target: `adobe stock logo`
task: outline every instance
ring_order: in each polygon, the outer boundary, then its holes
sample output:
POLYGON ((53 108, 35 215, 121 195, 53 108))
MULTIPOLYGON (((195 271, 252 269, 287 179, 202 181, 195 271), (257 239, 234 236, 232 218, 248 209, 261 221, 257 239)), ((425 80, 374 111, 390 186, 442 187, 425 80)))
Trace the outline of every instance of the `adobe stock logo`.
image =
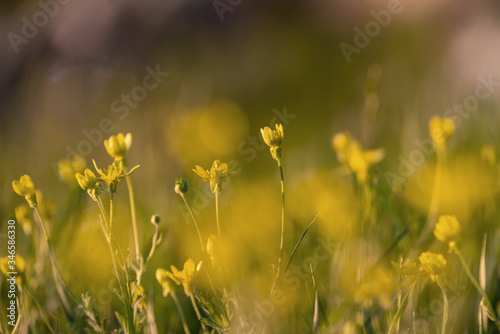
POLYGON ((388 0, 387 8, 379 11, 372 10, 370 13, 373 19, 366 23, 364 27, 364 31, 358 26, 354 27, 355 35, 353 39, 353 45, 345 42, 340 43, 339 46, 347 62, 351 63, 353 54, 358 54, 371 43, 371 40, 379 35, 382 29, 388 26, 391 22, 393 15, 398 15, 403 11, 403 7, 400 2, 400 0, 388 0))
POLYGON ((60 9, 60 5, 64 5, 70 2, 70 0, 41 0, 37 2, 41 9, 34 13, 31 20, 24 16, 21 19, 23 24, 20 30, 20 34, 13 32, 9 32, 7 35, 10 43, 16 54, 19 52, 19 48, 21 44, 27 44, 31 39, 35 38, 39 31, 39 29, 44 27, 48 24, 49 20, 57 15, 60 9))

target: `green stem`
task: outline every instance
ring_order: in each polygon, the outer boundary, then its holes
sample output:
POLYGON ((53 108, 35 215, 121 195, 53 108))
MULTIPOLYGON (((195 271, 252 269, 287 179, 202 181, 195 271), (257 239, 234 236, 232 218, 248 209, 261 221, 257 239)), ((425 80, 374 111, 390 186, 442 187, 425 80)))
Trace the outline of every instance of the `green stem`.
POLYGON ((217 186, 217 188, 215 192, 215 199, 216 213, 217 231, 219 238, 221 235, 220 229, 219 214, 219 186, 217 186))
MULTIPOLYGON (((63 277, 61 272, 58 266, 57 262, 51 241, 47 230, 45 224, 44 220, 39 210, 38 206, 34 206, 35 212, 36 212, 42 227, 45 236, 49 251, 52 267, 57 273, 61 281, 64 288, 69 294, 76 303, 78 303, 78 299, 76 297, 70 289, 63 277)), ((68 306, 68 302, 66 297, 64 293, 58 289, 59 294, 64 303, 68 306)), ((56 286, 60 286, 59 285, 56 279, 55 279, 56 286)))
POLYGON ((134 333, 135 331, 133 320, 133 318, 129 309, 130 304, 130 293, 128 293, 128 287, 124 287, 119 274, 114 251, 112 246, 111 239, 111 232, 109 229, 109 223, 107 219, 104 207, 101 199, 98 196, 97 201, 98 205, 101 212, 102 220, 100 221, 111 256, 116 278, 119 284, 120 290, 125 305, 126 318, 127 318, 129 330, 128 333, 134 333))
POLYGON ((446 333, 446 327, 448 316, 448 311, 449 305, 447 296, 444 288, 442 284, 441 284, 438 279, 437 283, 441 290, 442 291, 444 304, 443 310, 442 329, 441 333, 444 334, 446 333))
POLYGON ((138 233, 137 226, 136 218, 135 205, 134 192, 131 180, 129 176, 127 176, 126 179, 127 184, 129 193, 131 212, 132 225, 133 229, 134 241, 136 255, 136 259, 139 267, 143 266, 142 265, 142 260, 140 252, 138 233))
POLYGON ((483 289, 482 289, 477 281, 471 272, 461 252, 455 245, 453 249, 455 253, 458 257, 466 273, 474 287, 475 287, 482 297, 483 302, 487 308, 489 312, 492 319, 498 328, 500 329, 500 321, 497 316, 487 295, 483 289))
MULTIPOLYGON (((203 239, 196 219, 191 207, 187 201, 184 194, 182 193, 180 194, 184 202, 187 207, 190 214, 193 220, 198 236, 202 252, 206 251, 205 250, 203 239)), ((216 194, 216 198, 217 200, 217 196, 216 194)))
POLYGON ((208 263, 209 265, 208 257, 206 253, 203 239, 198 225, 197 220, 191 207, 188 202, 183 193, 180 193, 181 196, 188 209, 189 212, 193 220, 195 227, 196 228, 202 252, 203 259, 206 264, 207 271, 207 275, 209 282, 209 283, 214 294, 215 296, 216 294, 215 289, 212 282, 208 263))
POLYGON ((285 203, 284 182, 284 175, 280 157, 278 160, 277 159, 280 172, 281 184, 282 205, 281 216, 281 226, 280 247, 280 255, 279 255, 277 271, 275 281, 279 281, 278 280, 280 276, 280 272, 283 254, 284 242, 284 236, 285 214, 285 203))
POLYGON ((191 294, 190 292, 189 296, 198 319, 199 320, 204 333, 208 332, 207 331, 205 324, 202 321, 201 323, 201 319, 202 317, 195 300, 192 292, 191 294))
POLYGON ((190 331, 186 321, 185 315, 181 305, 174 291, 170 291, 170 293, 178 310, 185 333, 186 334, 190 334, 190 331))
POLYGON ((49 322, 48 318, 44 310, 40 304, 36 296, 29 286, 25 285, 25 287, 28 292, 32 298, 38 308, 43 320, 51 333, 55 333, 49 322))

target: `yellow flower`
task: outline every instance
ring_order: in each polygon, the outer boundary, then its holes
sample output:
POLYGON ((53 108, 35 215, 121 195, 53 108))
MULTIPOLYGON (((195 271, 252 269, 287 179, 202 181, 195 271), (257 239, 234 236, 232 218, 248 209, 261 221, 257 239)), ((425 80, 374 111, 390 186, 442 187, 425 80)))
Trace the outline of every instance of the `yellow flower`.
POLYGON ((104 141, 104 145, 107 151, 110 156, 117 160, 121 160, 125 158, 126 154, 130 147, 132 143, 132 136, 129 132, 125 136, 120 132, 117 136, 112 136, 104 141))
POLYGON ((443 255, 429 252, 424 252, 420 255, 419 260, 421 264, 421 270, 429 274, 430 278, 434 281, 442 278, 445 273, 445 270, 447 262, 443 255))
POLYGON ((144 292, 144 288, 139 283, 137 286, 135 282, 130 282, 129 284, 130 290, 132 294, 132 304, 138 303, 139 309, 143 310, 147 307, 144 292))
POLYGON ((166 270, 162 268, 158 268, 156 271, 156 278, 159 284, 162 286, 163 294, 165 297, 172 291, 171 282, 166 270))
POLYGON ((99 196, 101 190, 102 190, 99 185, 99 180, 95 175, 90 169, 86 168, 83 175, 80 173, 76 173, 75 176, 81 188, 87 191, 91 198, 95 201, 97 201, 97 197, 99 196))
POLYGON ((409 259, 406 259, 405 261, 400 264, 398 264, 393 261, 391 261, 393 265, 398 271, 400 275, 411 283, 415 281, 418 277, 420 272, 419 270, 419 266, 414 262, 409 259))
POLYGON ((29 205, 33 208, 37 205, 35 190, 34 184, 30 177, 28 175, 24 175, 20 178, 19 182, 18 180, 14 180, 12 183, 13 190, 20 196, 24 196, 29 205))
POLYGON ((332 140, 332 146, 335 151, 340 162, 348 167, 356 176, 359 182, 365 182, 367 178, 370 167, 383 159, 385 155, 384 150, 380 149, 374 150, 364 150, 358 141, 354 139, 346 132, 342 132, 335 135, 332 140))
POLYGON ((20 255, 16 254, 13 260, 7 256, 0 259, 0 271, 6 276, 10 277, 9 272, 15 272, 16 279, 16 283, 20 286, 22 284, 26 266, 24 258, 20 255))
POLYGON ((270 147, 270 151, 274 159, 278 161, 281 159, 281 146, 283 141, 284 135, 283 128, 281 124, 275 124, 275 130, 273 130, 269 127, 265 127, 260 129, 264 142, 270 147))
POLYGON ((433 116, 429 123, 429 131, 432 139, 437 150, 444 150, 455 129, 455 124, 451 118, 443 118, 439 116, 433 116))
MULTIPOLYGON (((187 179, 181 178, 177 179, 177 177, 175 181, 175 186, 174 188, 176 193, 180 194, 179 195, 187 193, 189 188, 188 185, 187 179)), ((201 176, 198 172, 197 174, 201 176)), ((204 169, 203 172, 205 172, 204 169)))
POLYGON ((71 187, 77 187, 78 185, 75 179, 74 175, 77 173, 83 173, 86 166, 86 162, 84 158, 76 154, 71 160, 64 159, 59 161, 57 165, 58 169, 58 173, 61 179, 65 182, 71 187))
POLYGON ((196 165, 196 169, 193 169, 194 172, 201 177, 205 181, 210 181, 210 186, 212 193, 220 192, 222 188, 222 183, 232 174, 228 170, 228 166, 225 162, 221 164, 219 160, 215 160, 212 165, 212 166, 209 170, 205 170, 200 166, 196 165))
POLYGON ((461 230, 461 226, 457 218, 453 215, 441 215, 439 218, 434 230, 434 235, 436 238, 444 243, 448 243, 450 249, 454 247, 460 238, 461 230))
POLYGON ((26 235, 30 235, 31 234, 33 222, 30 208, 24 203, 14 208, 15 209, 15 213, 16 221, 20 223, 26 235))
POLYGON ((184 264, 183 270, 179 271, 175 266, 171 265, 171 272, 165 271, 165 275, 168 277, 178 285, 183 285, 186 295, 191 295, 193 292, 193 282, 196 276, 201 268, 202 262, 200 261, 196 267, 195 262, 190 257, 184 264))
POLYGON ((94 167, 100 176, 99 180, 105 182, 109 190, 114 193, 116 192, 116 187, 119 181, 126 177, 130 175, 141 166, 138 165, 131 169, 128 173, 124 174, 123 164, 121 160, 116 160, 104 170, 98 168, 96 164, 95 160, 93 160, 94 167))

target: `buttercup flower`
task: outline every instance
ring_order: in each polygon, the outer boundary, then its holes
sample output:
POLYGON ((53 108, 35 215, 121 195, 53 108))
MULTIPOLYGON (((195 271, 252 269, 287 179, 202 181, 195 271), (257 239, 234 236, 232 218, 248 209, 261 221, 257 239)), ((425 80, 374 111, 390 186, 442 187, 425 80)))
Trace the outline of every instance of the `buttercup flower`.
POLYGON ((184 264, 183 270, 179 271, 175 266, 171 265, 171 272, 166 271, 165 274, 173 281, 178 285, 183 285, 186 295, 191 295, 193 291, 193 282, 196 276, 201 268, 202 262, 200 261, 196 267, 195 262, 190 257, 184 264))
POLYGON ((31 234, 33 222, 30 208, 24 203, 20 205, 15 207, 15 213, 16 221, 20 223, 22 227, 24 232, 27 236, 31 234))
POLYGON ((356 176, 359 182, 365 182, 367 178, 370 167, 379 162, 385 157, 384 149, 370 150, 364 150, 358 141, 354 139, 346 132, 342 132, 335 135, 332 140, 332 146, 335 151, 340 162, 348 167, 356 176))
POLYGON ((281 146, 283 141, 284 135, 283 128, 281 124, 275 124, 275 130, 273 130, 269 127, 265 127, 260 129, 263 138, 265 143, 270 147, 270 151, 274 159, 279 161, 281 157, 281 146))
POLYGON ((130 147, 132 143, 132 136, 129 132, 125 136, 120 132, 117 136, 112 136, 104 141, 104 145, 107 151, 110 156, 117 160, 121 160, 125 158, 126 154, 130 147))
POLYGON ((61 179, 71 187, 78 187, 77 183, 74 176, 77 173, 83 173, 86 166, 86 162, 84 158, 78 155, 76 155, 69 160, 67 159, 60 160, 57 165, 58 169, 58 173, 61 179))
POLYGON ((433 281, 437 281, 437 280, 442 278, 445 273, 446 264, 447 264, 446 260, 443 255, 429 252, 424 252, 420 255, 419 260, 421 264, 421 270, 427 273, 433 281))
POLYGON ((144 292, 144 288, 140 284, 138 285, 137 286, 135 282, 129 282, 130 290, 132 293, 132 304, 138 303, 140 311, 145 309, 147 305, 146 304, 144 292))
POLYGON ((196 165, 196 169, 193 169, 194 172, 201 177, 205 181, 210 181, 210 186, 212 193, 219 192, 221 191, 223 181, 224 181, 232 174, 228 170, 228 166, 225 162, 221 164, 219 160, 215 160, 212 165, 212 166, 209 170, 205 170, 200 166, 196 165))
POLYGON ((169 272, 162 268, 158 268, 156 271, 156 278, 159 284, 162 286, 163 294, 165 297, 172 291, 171 282, 171 281, 168 275, 166 274, 169 272))
POLYGON ((90 197, 95 201, 97 201, 97 198, 102 190, 104 190, 100 187, 99 183, 99 179, 96 176, 90 169, 86 168, 83 175, 77 172, 75 176, 81 188, 87 191, 90 197))
POLYGON ((429 123, 429 130, 430 134, 435 146, 439 150, 444 150, 455 129, 455 124, 451 118, 443 118, 439 116, 433 116, 429 123))
POLYGON ((439 218, 434 230, 434 236, 439 240, 449 245, 450 249, 454 247, 460 238, 461 230, 461 226, 456 216, 452 215, 441 215, 439 218))
POLYGON ((16 254, 13 262, 8 256, 7 256, 0 259, 0 270, 5 276, 10 277, 9 272, 16 272, 16 282, 19 286, 22 284, 26 266, 24 258, 20 255, 16 254))
POLYGON ((96 164, 95 160, 93 160, 94 167, 100 176, 99 180, 105 182, 111 192, 116 193, 116 187, 119 181, 126 177, 130 175, 141 166, 138 165, 133 168, 125 175, 123 168, 123 164, 121 160, 116 160, 104 170, 98 168, 96 164))
POLYGON ((24 196, 29 205, 33 208, 37 205, 35 190, 34 184, 30 177, 28 175, 24 175, 19 179, 21 180, 14 180, 12 183, 13 190, 20 196, 24 196))
MULTIPOLYGON (((186 194, 187 193, 189 188, 188 185, 187 179, 181 178, 176 178, 175 183, 175 192, 180 195, 182 194, 186 194)), ((196 170, 195 172, 199 175, 201 176, 196 170)), ((205 172, 204 169, 203 172, 205 172)))

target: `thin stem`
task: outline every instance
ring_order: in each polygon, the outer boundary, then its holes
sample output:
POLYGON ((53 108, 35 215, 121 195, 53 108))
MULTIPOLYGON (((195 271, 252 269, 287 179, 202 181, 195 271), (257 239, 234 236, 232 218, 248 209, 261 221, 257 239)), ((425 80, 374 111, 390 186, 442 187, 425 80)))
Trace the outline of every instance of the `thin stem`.
MULTIPOLYGON (((182 193, 180 194, 183 200, 186 205, 191 216, 193 220, 198 236, 202 252, 206 251, 205 250, 203 239, 196 219, 191 207, 187 201, 184 194, 182 193)), ((216 198, 217 200, 217 196, 216 194, 216 198)))
POLYGON ((24 286, 32 298, 38 308, 43 320, 51 333, 55 333, 49 322, 48 318, 44 310, 41 306, 36 296, 29 286, 27 285, 24 286))
POLYGON ((456 246, 452 248, 458 257, 466 273, 474 287, 475 287, 482 297, 483 302, 488 309, 490 315, 498 328, 500 329, 500 321, 497 316, 488 297, 483 289, 482 289, 470 270, 460 250, 456 246))
POLYGON ((181 305, 174 291, 170 291, 170 293, 178 310, 185 333, 186 334, 190 334, 190 331, 186 321, 185 315, 181 305))
MULTIPOLYGON (((52 267, 57 273, 65 289, 70 295, 74 301, 78 303, 78 299, 76 297, 72 292, 64 279, 60 270, 58 266, 51 241, 47 230, 45 224, 44 220, 39 210, 38 206, 34 206, 35 212, 36 212, 42 227, 46 240, 48 247, 51 260, 52 267)), ((65 304, 68 304, 66 297, 61 291, 60 296, 65 304)), ((59 285, 56 279, 56 286, 60 286, 59 285)))
POLYGON ((128 321, 129 333, 134 333, 135 331, 133 319, 130 314, 129 305, 130 307, 129 299, 130 293, 128 293, 128 288, 127 286, 124 288, 119 274, 115 256, 112 245, 111 240, 111 231, 108 229, 109 232, 106 232, 106 225, 109 229, 109 223, 107 219, 102 201, 98 196, 97 201, 98 205, 101 212, 102 220, 100 221, 108 246, 111 256, 116 278, 117 278, 119 284, 120 290, 125 306, 126 317, 128 321), (127 294, 124 293, 127 292, 127 294))
POLYGON ((113 216, 113 197, 114 195, 112 191, 110 191, 110 206, 109 223, 109 233, 111 236, 112 232, 113 216))
POLYGON ((129 176, 127 176, 126 179, 127 184, 129 193, 131 212, 132 225, 133 229, 134 241, 136 255, 136 259, 139 267, 143 266, 142 265, 142 260, 140 252, 138 233, 137 226, 136 218, 135 205, 134 192, 131 180, 129 176))
POLYGON ((207 332, 206 326, 205 325, 201 320, 202 317, 200 312, 197 306, 196 302, 194 298, 193 293, 190 293, 189 296, 196 314, 198 319, 200 322, 202 328, 204 332, 207 332))
POLYGON ((219 186, 217 186, 217 188, 215 192, 215 198, 216 214, 217 230, 219 238, 221 235, 220 229, 219 214, 219 186))
POLYGON ((284 236, 285 214, 285 203, 284 182, 284 175, 280 157, 278 160, 277 159, 280 172, 281 182, 282 206, 281 215, 281 226, 280 247, 280 253, 278 263, 277 271, 275 281, 279 281, 278 280, 280 276, 280 270, 282 261, 284 244, 284 236))
POLYGON ((444 288, 442 284, 441 284, 438 279, 437 283, 441 290, 442 291, 444 304, 443 311, 442 329, 441 333, 444 334, 446 333, 446 327, 448 316, 448 311, 449 305, 448 300, 445 289, 444 288))

